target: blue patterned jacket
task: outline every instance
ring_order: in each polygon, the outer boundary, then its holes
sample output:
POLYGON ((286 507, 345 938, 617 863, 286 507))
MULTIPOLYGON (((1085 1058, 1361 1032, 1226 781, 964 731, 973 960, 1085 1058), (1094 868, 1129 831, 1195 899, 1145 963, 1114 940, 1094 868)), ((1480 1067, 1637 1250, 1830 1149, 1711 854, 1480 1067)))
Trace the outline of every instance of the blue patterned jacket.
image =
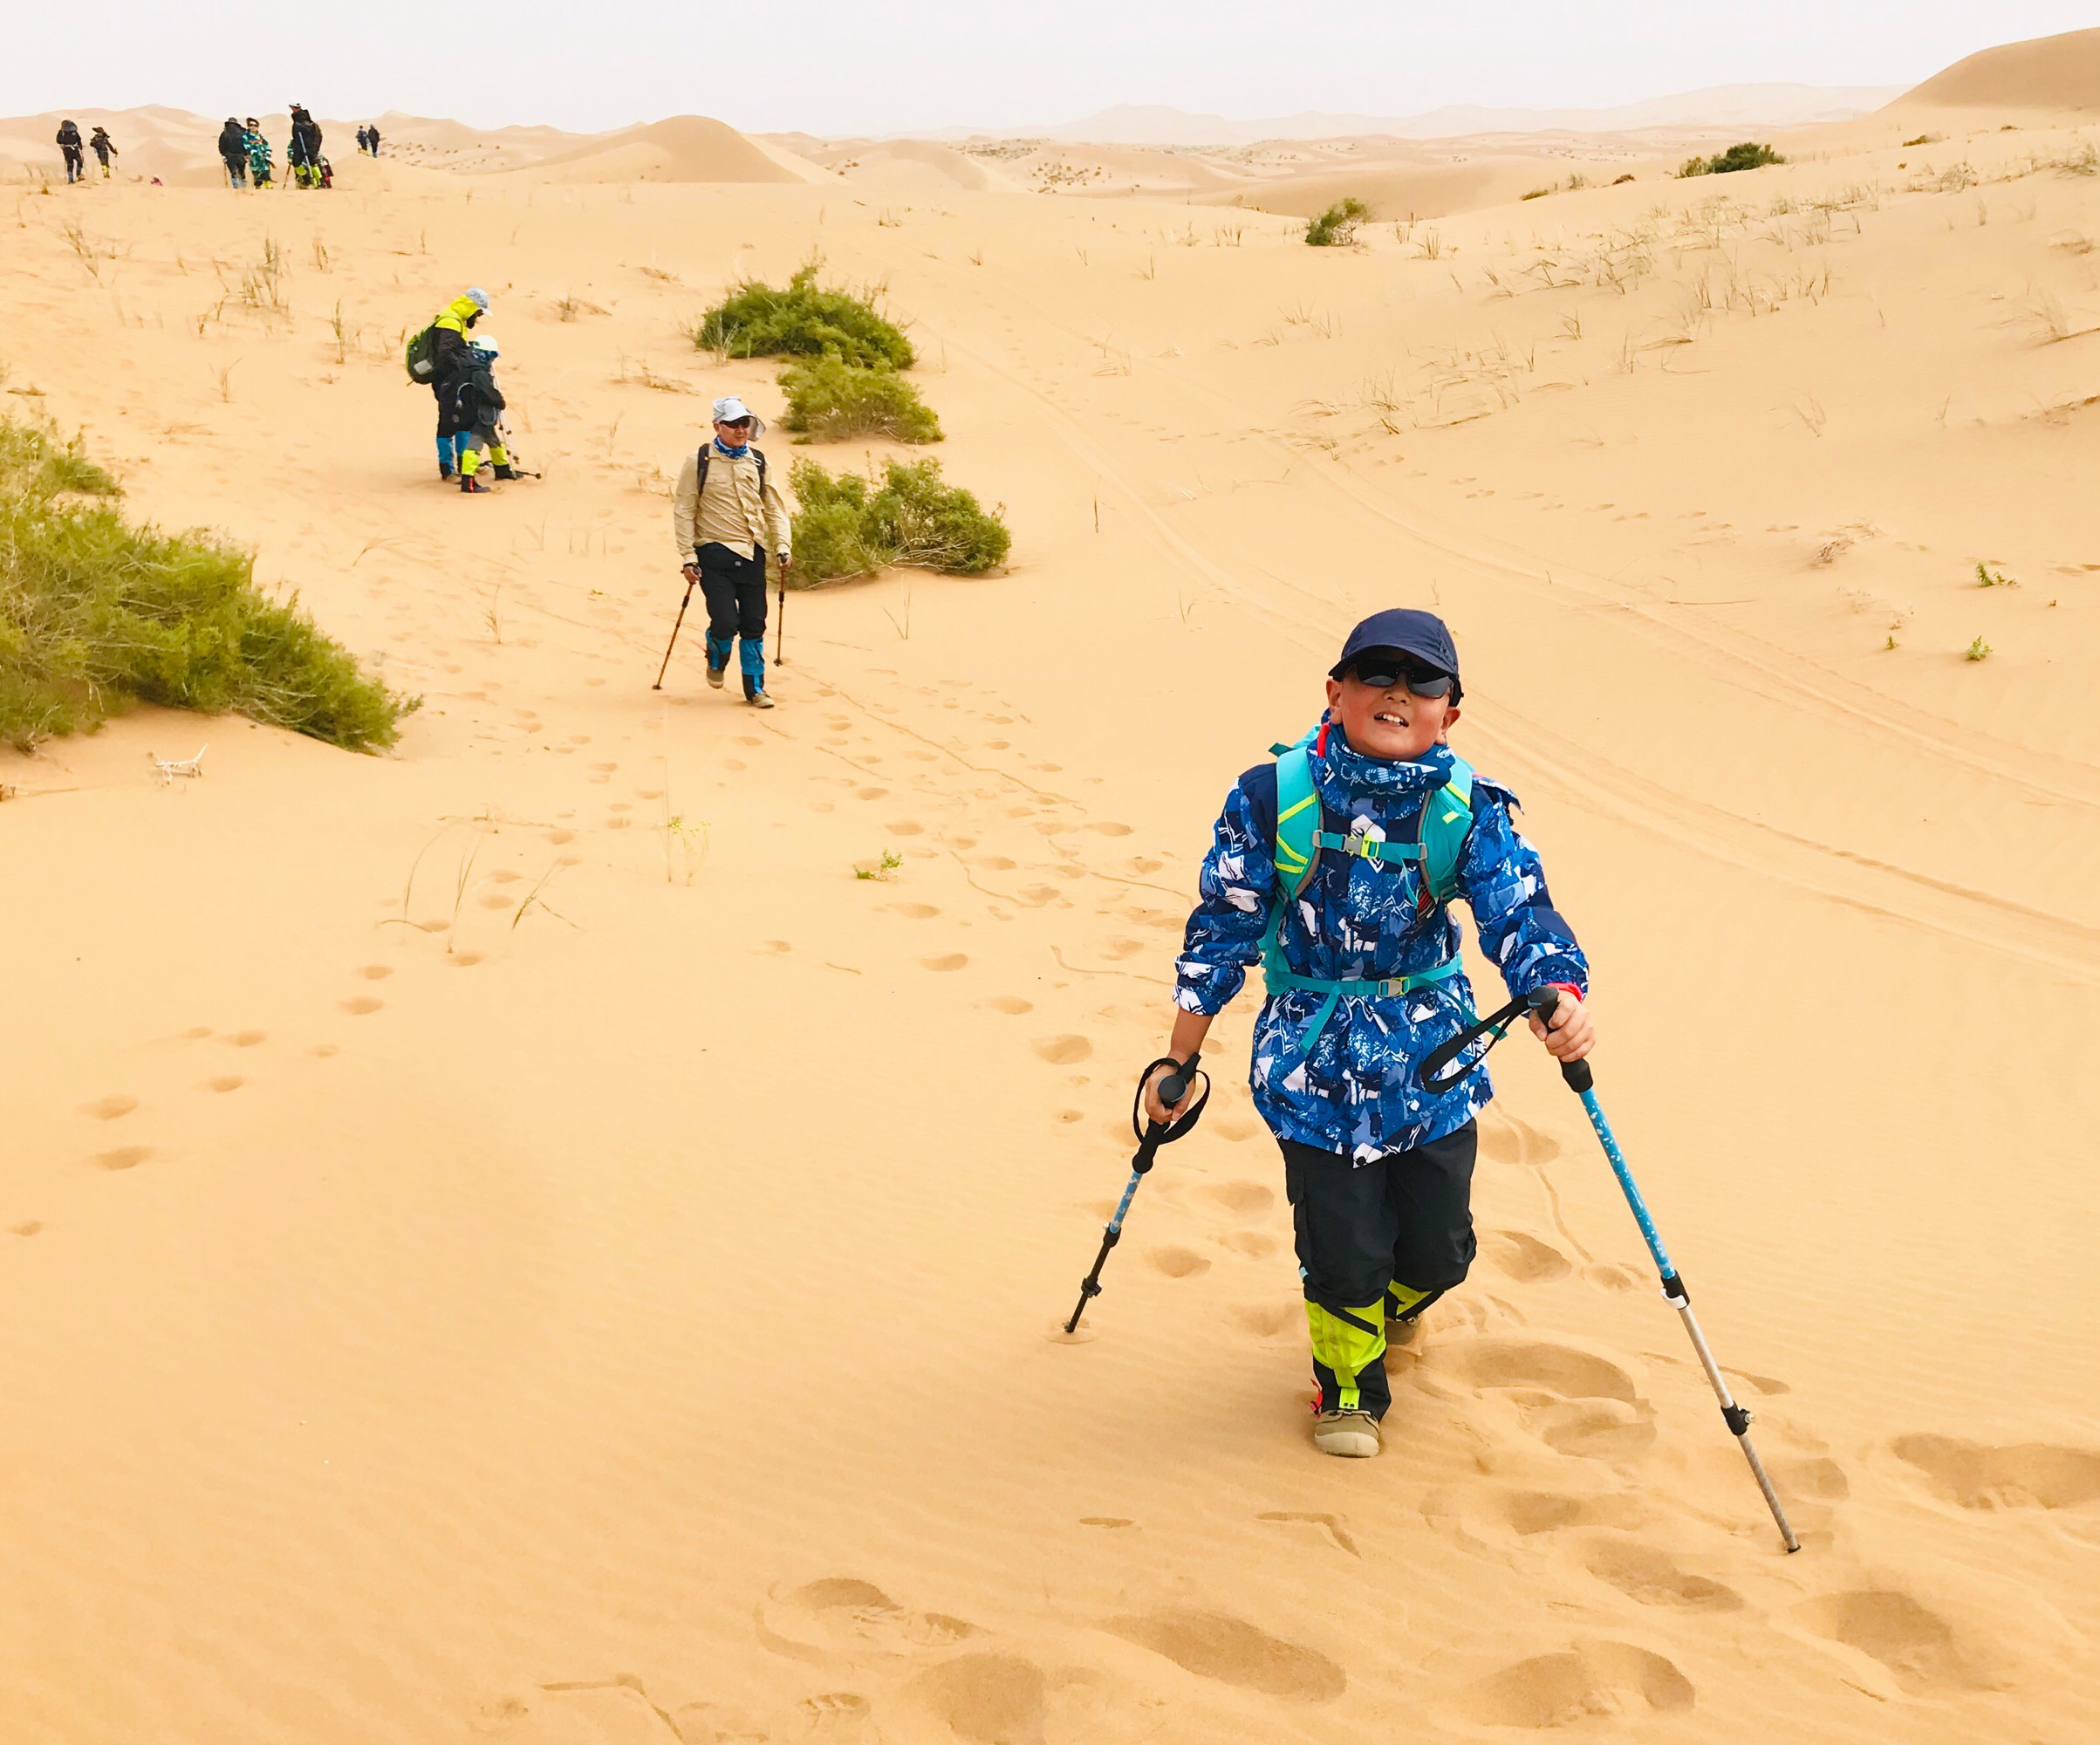
MULTIPOLYGON (((1464 974, 1392 998, 1346 997, 1317 1034, 1308 1037, 1324 997, 1298 991, 1267 998, 1254 1028, 1250 1085, 1258 1110, 1278 1137, 1351 1156, 1358 1164, 1449 1134, 1472 1119, 1494 1094, 1484 1067, 1438 1096, 1419 1086, 1419 1063, 1474 1020, 1472 990, 1464 974)), ((1292 971, 1324 979, 1391 979, 1430 970, 1459 951, 1461 930, 1447 907, 1419 907, 1419 867, 1323 852, 1310 884, 1284 907, 1278 942, 1292 971)), ((1277 782, 1273 763, 1248 770, 1228 797, 1199 877, 1199 896, 1177 964, 1177 1005, 1214 1016, 1240 991, 1282 896, 1273 858, 1277 782)), ((1472 788, 1474 819, 1458 873, 1483 950, 1515 996, 1557 982, 1588 992, 1587 962, 1566 920, 1553 908, 1538 853, 1513 825, 1514 794, 1479 777, 1472 788)), ((1400 842, 1415 841, 1421 804, 1449 779, 1451 754, 1440 745, 1418 762, 1381 762, 1353 752, 1337 722, 1310 760, 1327 829, 1400 842)))

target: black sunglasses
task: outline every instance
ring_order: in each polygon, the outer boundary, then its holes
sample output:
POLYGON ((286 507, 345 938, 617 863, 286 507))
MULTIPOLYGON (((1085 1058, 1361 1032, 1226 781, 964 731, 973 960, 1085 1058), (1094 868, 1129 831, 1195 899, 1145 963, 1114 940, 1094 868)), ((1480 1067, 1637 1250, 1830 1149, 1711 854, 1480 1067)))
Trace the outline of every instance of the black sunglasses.
POLYGON ((1445 696, 1453 690, 1454 678, 1416 661, 1397 660, 1389 653, 1378 653, 1361 658, 1351 665, 1350 673, 1360 682, 1374 689, 1390 690, 1404 683, 1410 695, 1427 699, 1445 696))

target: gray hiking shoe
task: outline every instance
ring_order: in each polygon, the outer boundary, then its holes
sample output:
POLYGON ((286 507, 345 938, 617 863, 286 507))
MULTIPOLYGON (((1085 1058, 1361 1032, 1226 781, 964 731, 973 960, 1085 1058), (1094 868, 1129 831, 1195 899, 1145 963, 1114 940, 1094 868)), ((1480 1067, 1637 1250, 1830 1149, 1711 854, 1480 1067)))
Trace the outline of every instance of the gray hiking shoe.
POLYGON ((1323 1410, 1317 1418, 1313 1437, 1315 1444, 1324 1454, 1360 1459, 1376 1456, 1380 1451, 1382 1440, 1378 1422, 1365 1411, 1323 1410))
POLYGON ((747 697, 747 702, 755 708, 770 709, 775 707, 775 701, 767 692, 762 690, 752 694, 747 697))
POLYGON ((1388 1346, 1410 1346, 1415 1342, 1421 1330, 1421 1324, 1419 1317, 1397 1317, 1388 1316, 1385 1320, 1385 1328, 1388 1346))
POLYGON ((719 689, 723 688, 725 668, 710 666, 707 669, 706 675, 707 682, 710 688, 719 689))

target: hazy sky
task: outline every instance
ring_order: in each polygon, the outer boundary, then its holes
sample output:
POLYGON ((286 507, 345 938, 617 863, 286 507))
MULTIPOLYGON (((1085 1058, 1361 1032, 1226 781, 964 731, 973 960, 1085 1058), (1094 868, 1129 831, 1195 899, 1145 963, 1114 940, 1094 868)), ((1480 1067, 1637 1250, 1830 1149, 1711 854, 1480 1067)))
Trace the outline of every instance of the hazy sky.
POLYGON ((348 118, 393 109, 494 124, 535 121, 592 131, 685 112, 711 114, 744 128, 836 133, 963 124, 1004 127, 1071 120, 1112 104, 1142 101, 1250 118, 1313 109, 1403 115, 1455 102, 1538 107, 1600 106, 1711 85, 1776 80, 1826 85, 1906 85, 1990 44, 2094 25, 2094 6, 2056 0, 1572 0, 1296 4, 1239 0, 1051 0, 1050 3, 729 0, 664 7, 644 0, 522 0, 477 8, 412 0, 332 0, 325 4, 211 7, 93 0, 24 6, 0 67, 0 114, 158 102, 209 114, 263 113, 300 99, 321 114, 348 118))

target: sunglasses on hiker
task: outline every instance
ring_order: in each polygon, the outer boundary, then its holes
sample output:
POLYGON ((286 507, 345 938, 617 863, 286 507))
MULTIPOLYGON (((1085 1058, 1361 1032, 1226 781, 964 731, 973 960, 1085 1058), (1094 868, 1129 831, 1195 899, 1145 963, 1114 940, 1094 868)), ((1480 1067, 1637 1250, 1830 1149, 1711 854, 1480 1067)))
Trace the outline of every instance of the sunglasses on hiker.
POLYGON ((749 416, 738 419, 716 421, 725 428, 739 430, 747 430, 750 428, 753 421, 749 416))
POLYGON ((1447 696, 1454 685, 1452 677, 1416 660, 1399 656, 1390 651, 1371 651, 1352 661, 1348 672, 1360 682, 1373 689, 1390 690, 1404 684, 1412 695, 1426 699, 1447 696))

